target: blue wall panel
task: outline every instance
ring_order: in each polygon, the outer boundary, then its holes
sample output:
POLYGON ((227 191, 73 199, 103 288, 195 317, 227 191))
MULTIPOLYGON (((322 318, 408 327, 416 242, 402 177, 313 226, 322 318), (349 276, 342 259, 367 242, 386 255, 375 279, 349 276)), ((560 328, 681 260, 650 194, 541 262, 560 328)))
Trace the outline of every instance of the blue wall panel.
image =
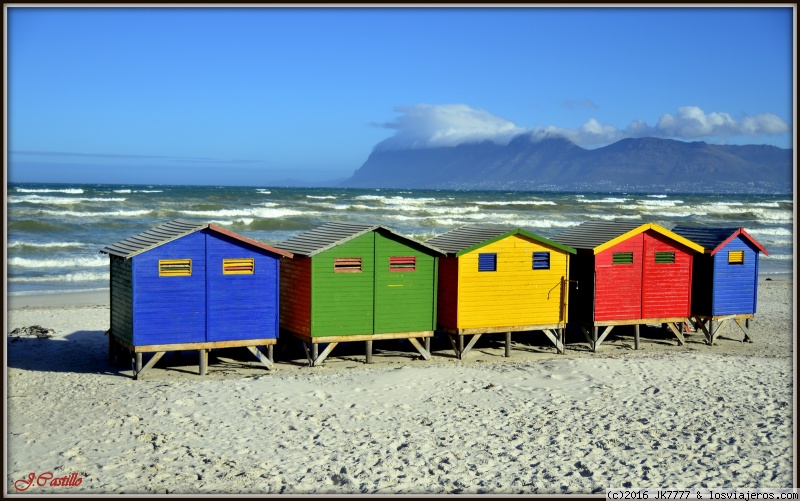
POLYGON ((259 339, 268 338, 278 338, 278 296, 279 258, 268 252, 245 245, 221 234, 209 232, 207 236, 208 335, 210 341, 259 339), (223 259, 252 257, 255 261, 254 275, 223 275, 223 259))
POLYGON ((742 237, 738 236, 717 252, 714 257, 713 315, 744 314, 755 313, 757 286, 758 259, 759 255, 756 249, 742 237), (744 251, 744 264, 728 264, 728 251, 744 251))
POLYGON ((202 342, 206 341, 206 294, 205 237, 201 232, 196 232, 133 257, 134 325, 134 345, 141 345, 202 342), (162 259, 192 259, 192 275, 187 277, 174 276, 170 277, 159 277, 158 261, 162 259))

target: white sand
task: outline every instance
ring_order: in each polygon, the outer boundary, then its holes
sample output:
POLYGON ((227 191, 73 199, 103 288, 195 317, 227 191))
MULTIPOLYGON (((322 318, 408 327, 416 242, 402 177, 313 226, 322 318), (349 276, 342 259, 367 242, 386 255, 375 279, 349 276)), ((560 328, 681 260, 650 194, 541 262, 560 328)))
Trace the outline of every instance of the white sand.
POLYGON ((759 312, 751 332, 755 343, 742 343, 738 329, 729 325, 714 347, 705 345, 701 334, 690 334, 682 347, 672 337, 646 334, 640 351, 633 351, 631 333, 620 330, 593 354, 580 338, 568 339, 567 355, 559 357, 541 336, 516 335, 511 358, 503 358, 502 336, 482 342, 463 360, 456 360, 447 344, 435 342, 433 359, 420 361, 406 341, 377 343, 373 365, 364 365, 363 343, 351 349, 339 345, 322 367, 308 368, 295 344, 285 353, 292 357, 269 372, 240 350, 215 351, 207 376, 198 376, 196 351, 165 357, 138 382, 130 378, 130 367, 115 367, 107 361, 108 306, 103 296, 85 297, 11 298, 7 329, 39 325, 56 330, 53 339, 9 338, 7 368, 7 490, 14 494, 14 481, 48 471, 59 477, 78 472, 80 486, 33 486, 25 493, 340 493, 392 494, 397 493, 603 493, 606 487, 716 488, 795 487, 792 281, 760 281, 759 312))

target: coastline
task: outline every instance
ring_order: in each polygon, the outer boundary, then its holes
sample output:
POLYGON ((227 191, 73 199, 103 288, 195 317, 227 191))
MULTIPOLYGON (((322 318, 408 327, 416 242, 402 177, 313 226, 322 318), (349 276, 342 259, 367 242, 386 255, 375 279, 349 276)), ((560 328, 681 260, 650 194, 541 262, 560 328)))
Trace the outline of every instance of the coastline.
POLYGON ((270 372, 244 350, 221 350, 211 357, 208 375, 200 377, 195 353, 168 354, 139 381, 131 380, 131 367, 111 365, 107 358, 108 305, 101 293, 52 295, 10 302, 7 330, 35 324, 54 331, 52 337, 10 336, 7 341, 8 493, 15 493, 14 483, 34 472, 81 479, 80 485, 31 487, 30 494, 226 494, 591 494, 618 487, 685 488, 788 487, 797 485, 793 439, 794 321, 792 276, 759 279, 759 309, 751 329, 753 343, 743 343, 740 330, 729 325, 714 346, 706 346, 700 333, 687 333, 685 346, 654 328, 644 331, 641 350, 634 350, 630 332, 616 329, 595 354, 577 337, 567 339, 567 355, 559 355, 543 336, 514 334, 511 358, 505 358, 502 337, 484 337, 462 361, 457 359, 444 339, 434 341, 431 360, 421 360, 406 342, 377 342, 372 365, 365 364, 362 343, 340 344, 321 367, 307 367, 301 346, 290 344, 270 372))

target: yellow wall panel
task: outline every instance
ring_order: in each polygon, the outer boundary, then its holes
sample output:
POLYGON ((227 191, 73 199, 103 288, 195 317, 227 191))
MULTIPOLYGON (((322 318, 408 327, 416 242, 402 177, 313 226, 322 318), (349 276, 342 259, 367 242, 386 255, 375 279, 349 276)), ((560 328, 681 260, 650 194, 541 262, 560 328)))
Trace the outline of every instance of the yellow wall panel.
POLYGON ((548 247, 520 235, 513 235, 459 257, 458 328, 498 327, 520 325, 550 325, 565 321, 565 313, 562 309, 562 277, 568 278, 568 253, 548 247), (484 253, 497 253, 497 272, 478 272, 478 255, 484 253), (533 252, 550 252, 550 270, 532 269, 533 252))

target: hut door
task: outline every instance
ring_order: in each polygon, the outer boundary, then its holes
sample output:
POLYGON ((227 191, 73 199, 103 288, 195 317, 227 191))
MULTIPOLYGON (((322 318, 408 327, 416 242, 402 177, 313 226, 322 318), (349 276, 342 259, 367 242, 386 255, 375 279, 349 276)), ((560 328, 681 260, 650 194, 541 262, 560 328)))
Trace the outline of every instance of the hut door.
POLYGON ((638 234, 603 251, 596 255, 595 320, 628 320, 642 318, 642 268, 643 234, 638 234))
POLYGON ((211 342, 232 340, 269 339, 276 337, 277 331, 276 319, 277 297, 276 276, 278 272, 277 260, 269 258, 224 236, 208 233, 206 242, 207 262, 207 274, 206 297, 208 317, 207 326, 207 341, 211 342))
POLYGON ((434 287, 433 274, 436 273, 433 257, 418 251, 402 243, 375 232, 375 303, 374 334, 424 331, 433 330, 434 309, 434 287))
POLYGON ((663 318, 687 317, 690 313, 691 269, 692 264, 691 256, 665 236, 649 231, 644 233, 644 251, 642 297, 642 318, 648 319, 663 318))

